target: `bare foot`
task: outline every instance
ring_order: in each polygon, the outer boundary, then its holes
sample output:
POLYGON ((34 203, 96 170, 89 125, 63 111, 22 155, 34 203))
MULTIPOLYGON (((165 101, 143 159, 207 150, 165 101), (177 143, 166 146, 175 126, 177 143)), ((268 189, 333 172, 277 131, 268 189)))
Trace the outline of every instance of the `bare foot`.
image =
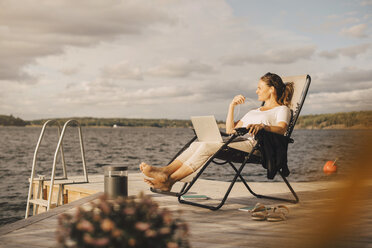
POLYGON ((169 181, 161 182, 155 179, 144 179, 145 182, 150 185, 150 187, 154 188, 155 189, 159 189, 163 191, 170 191, 172 187, 173 184, 169 181))
POLYGON ((147 164, 143 162, 142 162, 139 167, 143 174, 147 176, 148 177, 156 179, 157 181, 164 182, 168 179, 168 175, 166 173, 165 174, 161 168, 158 168, 147 164))

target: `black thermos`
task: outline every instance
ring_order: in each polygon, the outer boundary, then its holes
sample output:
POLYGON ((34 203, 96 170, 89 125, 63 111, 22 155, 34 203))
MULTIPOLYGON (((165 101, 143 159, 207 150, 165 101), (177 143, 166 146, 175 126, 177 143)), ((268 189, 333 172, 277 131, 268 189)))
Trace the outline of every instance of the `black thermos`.
POLYGON ((111 199, 113 199, 119 196, 123 196, 124 197, 128 196, 128 175, 127 166, 115 165, 107 165, 109 166, 104 166, 104 193, 111 199))

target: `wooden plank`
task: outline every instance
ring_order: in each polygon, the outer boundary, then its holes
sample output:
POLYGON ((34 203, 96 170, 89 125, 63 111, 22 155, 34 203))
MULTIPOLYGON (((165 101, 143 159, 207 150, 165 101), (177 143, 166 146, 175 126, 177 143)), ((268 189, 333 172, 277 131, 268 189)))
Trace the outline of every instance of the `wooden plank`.
POLYGON ((76 201, 69 204, 63 205, 46 212, 33 216, 23 220, 20 220, 16 222, 0 227, 0 236, 4 235, 19 229, 27 226, 32 225, 43 220, 53 217, 68 210, 72 209, 83 204, 91 201, 98 198, 98 196, 102 194, 101 193, 97 193, 76 201))
MULTIPOLYGON (((39 199, 31 199, 30 202, 31 203, 46 207, 48 206, 48 202, 47 200, 39 199)), ((54 206, 55 208, 55 203, 54 206)))
MULTIPOLYGON (((258 201, 270 207, 283 202, 253 198, 241 183, 237 183, 225 205, 219 211, 212 211, 178 203, 177 197, 155 194, 149 191, 148 186, 142 181, 142 177, 138 174, 129 174, 129 195, 136 195, 142 191, 152 196, 155 201, 159 203, 160 207, 170 209, 177 217, 182 210, 181 218, 188 222, 190 233, 190 240, 192 247, 320 247, 313 242, 320 240, 320 231, 328 225, 341 233, 337 236, 331 237, 328 241, 331 245, 322 247, 336 247, 340 242, 347 247, 366 247, 372 242, 372 214, 368 211, 372 206, 372 184, 364 185, 366 195, 355 199, 351 206, 346 200, 341 205, 337 199, 344 190, 339 183, 320 182, 294 183, 292 185, 299 195, 300 204, 293 204, 283 203, 291 209, 287 220, 276 223, 265 221, 260 222, 252 220, 248 212, 238 211, 238 208, 245 206, 254 206, 258 201), (353 212, 347 212, 346 206, 352 207, 353 212), (339 222, 341 217, 348 217, 339 222), (332 220, 334 214, 338 219, 332 220)), ((72 206, 81 206, 98 197, 88 197, 56 208, 47 213, 41 214, 26 220, 35 222, 14 223, 14 227, 10 230, 11 224, 0 229, 0 243, 7 247, 21 247, 37 233, 38 240, 34 241, 41 247, 56 247, 54 233, 57 226, 57 213, 67 212, 73 214, 75 210, 72 206)), ((190 194, 204 194, 210 197, 215 201, 221 198, 229 183, 224 182, 205 180, 200 180, 190 194)), ((289 196, 282 183, 271 182, 249 183, 255 191, 265 194, 270 193, 276 196, 289 196)), ((98 176, 95 182, 84 186, 88 190, 95 190, 102 191, 102 182, 103 178, 98 176), (101 188, 97 187, 101 182, 101 188)), ((179 189, 183 184, 174 186, 179 189)))

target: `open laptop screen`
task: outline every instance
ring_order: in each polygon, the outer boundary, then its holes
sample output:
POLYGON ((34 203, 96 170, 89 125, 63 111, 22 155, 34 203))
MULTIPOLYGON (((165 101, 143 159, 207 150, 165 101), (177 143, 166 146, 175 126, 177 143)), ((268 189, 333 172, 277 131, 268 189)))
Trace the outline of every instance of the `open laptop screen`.
POLYGON ((214 116, 194 116, 190 118, 192 119, 191 120, 194 128, 199 141, 204 142, 223 142, 217 123, 214 116))

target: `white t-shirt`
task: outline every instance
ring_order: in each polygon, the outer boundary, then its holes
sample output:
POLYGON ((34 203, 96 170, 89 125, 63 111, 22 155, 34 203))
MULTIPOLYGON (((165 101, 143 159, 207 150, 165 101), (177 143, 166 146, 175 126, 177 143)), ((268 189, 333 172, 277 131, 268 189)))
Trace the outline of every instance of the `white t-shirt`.
POLYGON ((289 122, 291 117, 291 113, 289 108, 285 105, 281 105, 265 111, 261 111, 260 108, 253 110, 249 111, 241 120, 243 123, 242 127, 245 127, 250 124, 260 124, 262 123, 269 126, 275 126, 280 122, 285 122, 287 125, 289 122))
MULTIPOLYGON (((281 105, 283 106, 278 106, 269 110, 261 111, 259 108, 254 110, 249 111, 241 120, 243 122, 242 127, 245 127, 250 124, 260 124, 262 123, 269 126, 276 126, 280 122, 284 122, 288 124, 290 120, 291 116, 290 110, 287 106, 281 105)), ((239 142, 231 143, 228 146, 246 152, 250 152, 257 142, 253 135, 246 134, 242 137, 247 138, 247 140, 239 142)))

